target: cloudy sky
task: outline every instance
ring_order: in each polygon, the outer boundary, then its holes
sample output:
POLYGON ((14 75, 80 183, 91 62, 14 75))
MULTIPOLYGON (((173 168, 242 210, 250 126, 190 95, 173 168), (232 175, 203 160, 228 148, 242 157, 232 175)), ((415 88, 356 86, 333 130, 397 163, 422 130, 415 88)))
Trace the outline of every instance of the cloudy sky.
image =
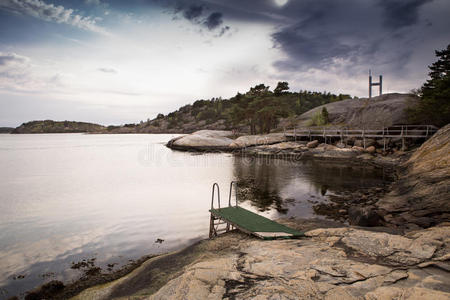
POLYGON ((344 93, 362 97, 367 96, 367 74, 369 67, 375 75, 383 74, 385 92, 406 92, 421 85, 427 76, 427 66, 435 60, 434 50, 445 48, 450 41, 450 1, 446 0, 159 0, 0 0, 0 126, 17 126, 26 121, 37 119, 74 120, 95 122, 103 124, 120 124, 154 118, 158 112, 167 113, 195 100, 221 96, 226 98, 248 90, 250 86, 261 83, 274 87, 278 81, 288 81, 292 90, 303 89, 344 93))

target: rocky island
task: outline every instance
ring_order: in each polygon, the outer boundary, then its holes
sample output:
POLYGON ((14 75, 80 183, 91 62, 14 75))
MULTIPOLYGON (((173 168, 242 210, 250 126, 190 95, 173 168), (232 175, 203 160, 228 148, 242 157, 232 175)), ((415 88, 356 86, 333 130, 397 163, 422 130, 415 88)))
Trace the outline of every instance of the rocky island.
POLYGON ((14 129, 15 128, 9 127, 0 127, 0 133, 11 133, 14 129))
POLYGON ((87 133, 100 132, 106 129, 103 125, 96 124, 84 122, 66 121, 62 121, 44 120, 42 121, 33 121, 25 123, 16 128, 11 131, 11 133, 16 134, 22 134, 45 133, 87 133))

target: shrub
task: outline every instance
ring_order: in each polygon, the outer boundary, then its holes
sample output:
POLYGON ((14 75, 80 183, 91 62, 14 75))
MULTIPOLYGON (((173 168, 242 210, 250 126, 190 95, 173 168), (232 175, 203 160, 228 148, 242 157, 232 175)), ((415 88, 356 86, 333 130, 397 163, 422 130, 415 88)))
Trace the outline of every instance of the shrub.
POLYGON ((327 110, 325 106, 324 108, 323 106, 321 114, 324 122, 325 122, 325 124, 329 123, 329 115, 327 110))
POLYGON ((322 112, 318 111, 312 116, 311 121, 311 125, 314 126, 322 126, 328 123, 326 121, 322 112))

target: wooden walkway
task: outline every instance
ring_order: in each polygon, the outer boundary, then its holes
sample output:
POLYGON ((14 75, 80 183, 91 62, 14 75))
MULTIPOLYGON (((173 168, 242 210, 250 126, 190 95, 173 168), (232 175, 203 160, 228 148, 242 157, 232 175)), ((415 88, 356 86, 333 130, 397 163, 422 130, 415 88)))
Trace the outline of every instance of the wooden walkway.
POLYGON ((327 138, 339 138, 342 142, 349 138, 359 138, 363 140, 365 149, 365 139, 370 138, 383 139, 385 144, 387 138, 398 138, 402 139, 402 143, 404 146, 405 139, 413 139, 422 138, 426 139, 432 136, 438 129, 438 128, 432 125, 396 125, 394 126, 387 127, 380 129, 357 129, 339 128, 321 127, 299 128, 294 127, 293 129, 284 130, 284 135, 288 138, 294 140, 306 138, 310 140, 314 138, 324 138, 326 143, 327 138))
POLYGON ((281 238, 285 239, 296 238, 303 236, 303 233, 285 226, 247 210, 238 206, 237 195, 237 189, 236 182, 231 182, 228 207, 220 208, 220 192, 218 184, 216 182, 213 186, 212 194, 210 225, 209 237, 212 238, 219 235, 222 232, 227 232, 235 228, 248 234, 264 239, 274 239, 281 238), (236 197, 236 202, 235 206, 231 206, 231 195, 233 185, 235 185, 236 197), (214 198, 216 187, 217 189, 218 208, 213 207, 214 198), (225 225, 220 230, 219 225, 225 225))

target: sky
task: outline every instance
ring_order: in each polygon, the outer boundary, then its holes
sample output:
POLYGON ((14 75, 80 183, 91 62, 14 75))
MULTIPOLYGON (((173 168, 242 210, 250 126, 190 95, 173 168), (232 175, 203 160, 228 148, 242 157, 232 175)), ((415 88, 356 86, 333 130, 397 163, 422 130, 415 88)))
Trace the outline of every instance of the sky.
POLYGON ((217 97, 227 98, 248 91, 250 87, 260 83, 275 87, 278 81, 288 81, 291 91, 306 90, 349 94, 360 97, 368 97, 368 70, 371 69, 374 76, 383 75, 384 92, 406 92, 419 87, 427 78, 428 66, 436 60, 434 51, 445 48, 450 42, 450 0, 168 0, 0 0, 0 126, 18 126, 23 122, 46 119, 86 121, 106 125, 132 123, 154 118, 159 113, 166 114, 196 100, 217 97))

